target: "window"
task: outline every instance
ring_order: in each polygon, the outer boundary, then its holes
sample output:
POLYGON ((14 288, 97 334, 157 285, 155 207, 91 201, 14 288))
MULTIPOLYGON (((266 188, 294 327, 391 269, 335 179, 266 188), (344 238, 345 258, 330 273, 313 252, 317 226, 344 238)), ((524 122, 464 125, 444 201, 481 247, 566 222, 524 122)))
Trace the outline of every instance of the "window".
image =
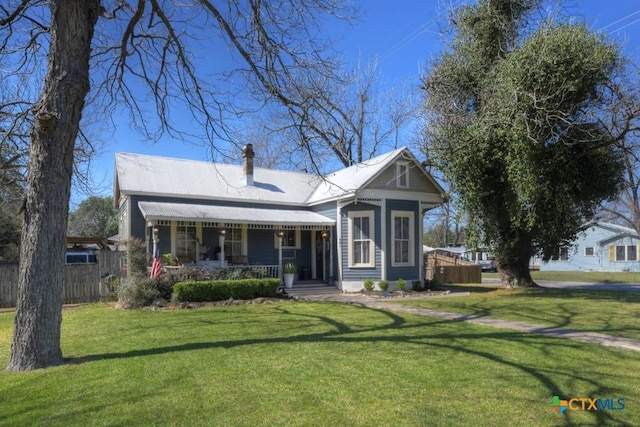
POLYGON ((569 253, 568 248, 564 247, 560 248, 556 254, 552 255, 551 260, 556 261, 560 260, 563 261, 567 261, 569 258, 569 253))
POLYGON ((568 248, 565 247, 560 249, 560 260, 563 261, 567 261, 569 258, 568 248))
POLYGON ((396 167, 397 183, 397 188, 409 188, 409 170, 408 163, 397 163, 396 167))
POLYGON ((231 228, 226 230, 224 245, 224 256, 226 260, 230 262, 237 257, 244 255, 243 253, 243 230, 240 228, 231 228))
POLYGON ((596 255, 595 254, 594 249, 595 248, 591 246, 587 246, 586 248, 585 246, 585 256, 589 256, 588 257, 596 255))
POLYGON ((375 266, 374 257, 373 227, 374 219, 374 215, 373 211, 348 212, 349 255, 349 266, 354 267, 371 267, 375 266))
MULTIPOLYGON (((294 230, 281 230, 284 234, 282 241, 282 249, 301 249, 301 244, 300 229, 296 229, 294 230)), ((278 237, 276 233, 274 233, 274 248, 278 249, 278 237)))
POLYGON ((191 263, 196 261, 196 230, 195 223, 179 221, 177 225, 176 244, 176 254, 180 263, 191 263))
POLYGON ((407 211, 392 211, 392 241, 393 247, 392 266, 407 266, 414 265, 414 240, 413 236, 414 230, 413 224, 414 213, 407 211))
POLYGON ((638 261, 637 252, 637 245, 621 245, 619 246, 615 246, 615 261, 638 261))

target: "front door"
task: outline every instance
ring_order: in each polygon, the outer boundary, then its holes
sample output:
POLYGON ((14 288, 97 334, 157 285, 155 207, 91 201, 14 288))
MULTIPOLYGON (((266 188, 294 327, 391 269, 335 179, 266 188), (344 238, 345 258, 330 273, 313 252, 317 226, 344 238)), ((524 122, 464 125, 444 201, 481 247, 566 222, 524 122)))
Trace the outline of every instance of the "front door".
POLYGON ((316 257, 316 265, 317 279, 321 280, 326 281, 328 277, 329 247, 328 239, 323 239, 322 237, 323 231, 316 231, 315 241, 316 243, 316 251, 315 249, 316 257))

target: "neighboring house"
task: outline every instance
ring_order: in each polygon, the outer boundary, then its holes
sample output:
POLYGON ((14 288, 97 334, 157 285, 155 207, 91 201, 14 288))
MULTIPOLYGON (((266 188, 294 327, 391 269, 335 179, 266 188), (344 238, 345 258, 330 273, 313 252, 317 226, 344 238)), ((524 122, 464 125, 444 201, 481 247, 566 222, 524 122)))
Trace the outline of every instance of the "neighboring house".
POLYGON ((571 247, 561 249, 558 254, 549 261, 540 263, 540 271, 577 271, 581 270, 604 271, 640 271, 640 265, 639 250, 640 240, 637 233, 633 229, 613 224, 601 222, 593 222, 581 233, 571 247))
POLYGON ((360 291, 365 279, 396 281, 401 277, 409 282, 424 278, 424 266, 421 254, 424 213, 443 203, 443 190, 407 148, 401 148, 322 177, 305 173, 253 168, 254 151, 250 144, 243 149, 243 166, 239 166, 123 153, 116 153, 114 201, 119 211, 119 235, 122 240, 135 237, 145 241, 150 253, 155 239, 161 254, 171 253, 184 263, 195 263, 208 266, 242 265, 278 265, 282 262, 294 261, 299 271, 306 271, 309 279, 324 280, 345 291, 360 291))

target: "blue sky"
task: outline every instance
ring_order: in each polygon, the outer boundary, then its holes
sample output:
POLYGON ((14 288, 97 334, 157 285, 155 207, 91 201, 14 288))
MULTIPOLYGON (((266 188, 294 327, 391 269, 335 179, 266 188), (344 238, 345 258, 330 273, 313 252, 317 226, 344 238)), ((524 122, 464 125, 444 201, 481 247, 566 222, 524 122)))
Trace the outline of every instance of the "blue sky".
MULTIPOLYGON (((362 0, 361 5, 361 18, 359 23, 352 27, 338 26, 329 29, 333 38, 339 37, 340 41, 338 47, 354 67, 357 61, 365 64, 377 58, 381 82, 387 89, 404 85, 418 85, 418 77, 432 58, 436 56, 443 48, 439 33, 446 21, 448 7, 462 4, 461 0, 362 0)), ((92 162, 94 181, 93 187, 96 194, 106 196, 112 193, 114 153, 118 151, 150 154, 208 161, 206 146, 190 145, 164 138, 156 143, 146 142, 129 125, 124 115, 116 120, 117 124, 114 134, 109 136, 102 151, 92 162)), ((592 29, 606 33, 623 46, 623 52, 637 63, 640 56, 640 3, 636 0, 571 0, 564 3, 564 12, 589 25, 592 29)), ((74 191, 71 208, 88 196, 74 191)))

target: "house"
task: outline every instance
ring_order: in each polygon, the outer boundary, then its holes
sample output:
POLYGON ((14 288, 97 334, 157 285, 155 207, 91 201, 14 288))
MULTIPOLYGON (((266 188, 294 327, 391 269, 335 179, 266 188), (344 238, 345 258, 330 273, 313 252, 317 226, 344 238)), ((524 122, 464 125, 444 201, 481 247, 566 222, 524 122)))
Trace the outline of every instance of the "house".
POLYGON ((638 256, 640 251, 640 239, 633 229, 614 224, 602 222, 593 222, 588 224, 571 247, 561 249, 558 254, 549 261, 540 263, 540 271, 609 271, 613 272, 630 271, 640 271, 640 260, 638 256))
POLYGON ((386 280, 393 283, 401 277, 409 283, 424 278, 424 266, 421 254, 424 213, 443 203, 443 190, 407 148, 400 148, 322 177, 306 173, 254 168, 253 161, 255 154, 250 144, 243 149, 242 166, 124 153, 116 153, 114 202, 119 210, 119 235, 122 240, 135 236, 145 242, 151 254, 154 240, 161 254, 170 253, 182 262, 211 267, 223 267, 236 264, 247 265, 281 266, 283 262, 295 262, 302 278, 326 281, 344 291, 360 291, 365 279, 386 280))

